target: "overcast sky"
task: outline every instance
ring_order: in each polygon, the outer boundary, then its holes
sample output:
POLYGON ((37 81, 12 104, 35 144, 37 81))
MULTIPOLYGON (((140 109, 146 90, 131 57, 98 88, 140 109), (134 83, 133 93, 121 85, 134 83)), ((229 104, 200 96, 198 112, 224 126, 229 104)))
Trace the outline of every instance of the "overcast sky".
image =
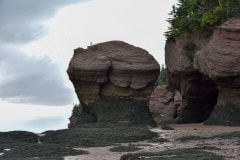
POLYGON ((67 128, 68 118, 70 115, 73 103, 78 103, 72 85, 68 79, 66 72, 68 64, 73 53, 73 49, 79 47, 86 47, 92 42, 93 44, 105 41, 114 40, 121 40, 142 48, 146 49, 157 59, 160 64, 164 64, 164 52, 165 38, 163 34, 167 29, 168 24, 166 20, 173 4, 175 4, 177 0, 169 0, 165 1, 155 0, 38 0, 0 0, 0 73, 0 131, 15 130, 28 130, 38 132, 48 129, 67 128))

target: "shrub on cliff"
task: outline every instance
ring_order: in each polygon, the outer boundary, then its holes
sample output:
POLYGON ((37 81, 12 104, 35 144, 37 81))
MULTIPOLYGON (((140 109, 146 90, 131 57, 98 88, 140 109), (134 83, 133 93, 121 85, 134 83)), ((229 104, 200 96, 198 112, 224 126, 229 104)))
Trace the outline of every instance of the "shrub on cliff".
POLYGON ((165 36, 169 39, 171 39, 180 36, 180 35, 187 36, 190 34, 200 31, 208 29, 209 30, 211 30, 225 21, 233 17, 240 17, 240 1, 238 0, 214 0, 216 1, 210 0, 179 0, 177 5, 173 7, 172 11, 170 12, 171 18, 167 19, 170 24, 170 29, 166 32, 165 31, 165 36))
POLYGON ((81 111, 81 104, 76 105, 78 104, 74 104, 72 112, 72 116, 75 116, 76 117, 80 115, 81 111))
POLYGON ((190 42, 189 42, 185 44, 183 48, 184 49, 184 53, 188 58, 191 62, 193 62, 194 54, 196 46, 194 43, 190 42))

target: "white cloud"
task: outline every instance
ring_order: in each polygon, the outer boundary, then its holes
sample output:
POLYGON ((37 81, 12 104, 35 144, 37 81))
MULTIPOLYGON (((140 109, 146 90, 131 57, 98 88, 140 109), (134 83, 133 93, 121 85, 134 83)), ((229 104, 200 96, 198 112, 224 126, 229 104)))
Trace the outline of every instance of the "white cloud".
POLYGON ((122 40, 145 49, 149 51, 160 63, 164 63, 164 52, 165 38, 163 34, 167 29, 168 25, 166 21, 172 5, 177 1, 175 0, 168 0, 168 2, 164 2, 159 0, 96 0, 70 6, 63 9, 51 20, 45 23, 49 28, 48 35, 44 38, 38 41, 33 42, 26 47, 27 52, 41 54, 50 53, 50 57, 54 60, 60 62, 66 66, 70 60, 74 48, 88 46, 90 42, 97 43, 112 40, 122 40))
POLYGON ((27 55, 18 48, 0 47, 0 67, 0 99, 10 102, 14 102, 31 104, 52 105, 62 105, 71 104, 73 101, 74 92, 72 86, 71 88, 66 85, 65 84, 66 79, 63 74, 60 70, 58 64, 53 63, 46 55, 43 57, 39 58, 32 56, 27 55))
POLYGON ((42 132, 46 130, 53 129, 67 128, 68 120, 71 114, 72 107, 70 106, 50 106, 52 107, 41 105, 37 105, 31 106, 33 105, 20 104, 10 103, 3 101, 0 100, 0 114, 1 112, 0 121, 0 132, 2 131, 17 130, 24 130, 36 132, 42 132), (46 120, 41 122, 46 123, 47 118, 48 119, 53 123, 51 123, 47 125, 42 124, 39 128, 39 123, 33 124, 33 122, 38 122, 38 120, 46 120))
MULTIPOLYGON (((30 29, 25 29, 29 27, 16 28, 22 32, 31 33, 30 35, 20 34, 8 31, 12 34, 13 39, 6 40, 25 45, 23 52, 32 55, 39 57, 49 56, 51 60, 61 64, 61 71, 64 75, 64 82, 73 89, 71 84, 66 75, 66 68, 72 56, 74 48, 81 47, 87 47, 91 42, 95 43, 112 40, 121 40, 143 48, 149 51, 160 63, 164 63, 164 52, 165 38, 163 35, 167 28, 167 24, 166 20, 171 9, 171 6, 178 0, 169 0, 165 1, 157 0, 92 0, 69 6, 64 8, 57 13, 51 20, 45 21, 40 17, 33 15, 27 14, 33 20, 45 25, 45 30, 42 32, 38 28, 30 29), (40 32, 45 34, 40 40, 31 41, 39 37, 40 32), (36 37, 35 33, 38 33, 36 37)), ((40 132, 46 129, 66 128, 68 122, 68 118, 71 112, 72 106, 38 106, 9 103, 0 100, 0 127, 1 131, 17 129, 40 132), (26 126, 26 124, 38 123, 38 119, 47 119, 51 117, 61 117, 65 120, 53 127, 52 125, 41 129, 26 126)), ((23 10, 14 14, 12 20, 19 19, 18 16, 23 10)), ((0 77, 0 82, 3 83, 6 78, 1 72, 0 77)), ((44 1, 47 6, 49 6, 48 1, 44 1)), ((41 9, 38 9, 39 13, 43 13, 41 9)), ((15 24, 9 24, 14 28, 15 24)), ((10 17, 1 15, 0 17, 10 17)), ((25 26, 29 24, 21 23, 25 26)), ((0 39, 5 39, 8 35, 0 39)), ((52 122, 59 119, 55 118, 52 122)), ((65 3, 67 1, 60 1, 65 3)), ((3 2, 9 2, 6 0, 3 2)), ((75 2, 77 0, 71 0, 75 2)), ((52 9, 50 15, 52 15, 52 9)))

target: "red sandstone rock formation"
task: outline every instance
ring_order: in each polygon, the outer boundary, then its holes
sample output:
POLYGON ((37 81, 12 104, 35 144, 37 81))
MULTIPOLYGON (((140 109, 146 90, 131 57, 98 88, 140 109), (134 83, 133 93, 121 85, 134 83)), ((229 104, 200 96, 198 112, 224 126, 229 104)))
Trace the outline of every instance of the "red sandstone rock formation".
POLYGON ((206 33, 202 32, 204 33, 195 34, 189 37, 179 37, 174 40, 167 41, 165 48, 165 56, 166 62, 168 83, 180 92, 183 98, 183 104, 179 109, 179 113, 178 117, 179 123, 192 123, 201 122, 207 119, 213 108, 216 102, 217 95, 217 91, 215 83, 206 76, 202 75, 198 70, 193 67, 193 63, 189 57, 187 57, 186 52, 185 46, 190 43, 194 46, 192 50, 193 54, 198 51, 205 47, 209 41, 211 37, 211 33, 207 32, 206 33))
POLYGON ((154 119, 157 124, 166 123, 167 121, 171 122, 169 121, 173 122, 174 118, 176 118, 177 114, 177 109, 181 106, 182 100, 182 98, 179 92, 172 92, 165 88, 160 86, 157 86, 151 95, 149 103, 149 110, 151 114, 152 114, 154 119))
POLYGON ((120 41, 111 41, 90 46, 86 49, 78 48, 74 50, 74 54, 69 65, 68 71, 69 77, 73 84, 77 95, 83 107, 84 112, 96 118, 96 122, 100 122, 111 121, 109 117, 103 116, 107 112, 112 112, 116 117, 111 117, 117 121, 132 121, 131 118, 136 119, 138 113, 133 111, 127 111, 121 115, 119 108, 129 107, 136 110, 140 109, 143 113, 142 104, 147 105, 151 93, 153 89, 153 85, 159 74, 160 67, 156 60, 145 50, 120 41), (140 108, 135 108, 138 104, 140 108), (106 110, 104 114, 102 110, 106 110), (132 103, 136 105, 134 107, 132 103), (118 114, 114 112, 120 112, 118 114))
POLYGON ((209 121, 209 123, 219 124, 240 125, 240 19, 231 19, 226 22, 219 27, 214 33, 209 43, 203 49, 196 53, 194 60, 194 67, 199 70, 202 74, 206 75, 216 82, 218 87, 219 93, 217 104, 211 117, 210 118, 212 122, 209 121))

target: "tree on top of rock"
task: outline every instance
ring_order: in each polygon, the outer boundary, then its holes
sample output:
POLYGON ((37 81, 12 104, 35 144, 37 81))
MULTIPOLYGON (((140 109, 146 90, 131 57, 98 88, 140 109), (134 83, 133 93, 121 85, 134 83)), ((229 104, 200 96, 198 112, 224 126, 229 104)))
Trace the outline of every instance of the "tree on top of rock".
POLYGON ((204 30, 212 30, 217 26, 229 19, 233 17, 240 17, 240 0, 179 0, 178 4, 175 7, 174 5, 172 11, 170 12, 171 18, 167 19, 170 24, 169 31, 165 32, 165 36, 169 39, 170 39, 183 35, 183 36, 187 36, 190 34, 204 30))

